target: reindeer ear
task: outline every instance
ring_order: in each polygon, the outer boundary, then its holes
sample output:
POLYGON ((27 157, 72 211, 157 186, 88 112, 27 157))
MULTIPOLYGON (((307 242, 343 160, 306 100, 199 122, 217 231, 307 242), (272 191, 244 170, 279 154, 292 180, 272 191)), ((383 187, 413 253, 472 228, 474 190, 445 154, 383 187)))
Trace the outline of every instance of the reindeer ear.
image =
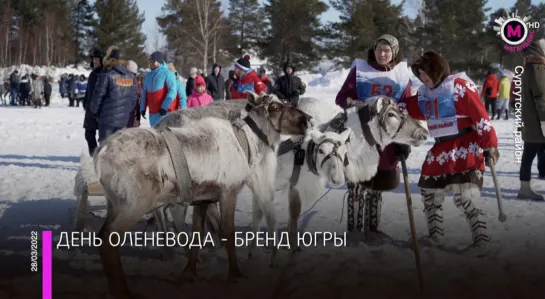
POLYGON ((250 90, 246 91, 246 92, 248 95, 247 99, 249 103, 253 106, 257 106, 260 104, 261 100, 261 99, 257 94, 250 90))
POLYGON ((314 129, 309 131, 309 136, 313 142, 317 144, 321 142, 324 136, 320 131, 314 129))
POLYGON ((341 141, 345 143, 346 145, 347 141, 348 143, 350 138, 351 132, 352 132, 350 128, 345 129, 341 134, 340 132, 341 140, 341 141))

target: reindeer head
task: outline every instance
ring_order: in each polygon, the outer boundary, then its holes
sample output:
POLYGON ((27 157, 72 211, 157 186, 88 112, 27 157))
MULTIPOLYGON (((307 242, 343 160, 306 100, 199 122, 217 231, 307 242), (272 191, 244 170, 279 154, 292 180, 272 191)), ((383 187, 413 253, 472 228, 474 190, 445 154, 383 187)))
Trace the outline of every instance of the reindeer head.
POLYGON ((351 134, 351 129, 346 129, 340 134, 329 131, 322 133, 316 130, 313 130, 308 134, 314 144, 312 151, 309 150, 310 159, 314 165, 309 165, 309 167, 315 167, 318 173, 321 177, 325 177, 329 185, 333 187, 338 187, 345 184, 345 177, 344 168, 348 162, 347 151, 348 153, 347 144, 351 134))
MULTIPOLYGON (((393 98, 382 96, 374 96, 366 100, 367 107, 358 109, 369 109, 369 120, 368 124, 375 140, 382 145, 386 145, 393 143, 407 144, 413 146, 420 146, 426 141, 429 135, 428 131, 417 121, 408 115, 401 112, 393 98)), ((363 111, 359 111, 361 121, 363 111)))
POLYGON ((271 126, 278 134, 285 135, 304 135, 311 126, 311 116, 298 109, 283 103, 274 95, 270 95, 263 93, 258 95, 251 91, 247 91, 248 97, 248 103, 257 114, 267 119, 271 126))

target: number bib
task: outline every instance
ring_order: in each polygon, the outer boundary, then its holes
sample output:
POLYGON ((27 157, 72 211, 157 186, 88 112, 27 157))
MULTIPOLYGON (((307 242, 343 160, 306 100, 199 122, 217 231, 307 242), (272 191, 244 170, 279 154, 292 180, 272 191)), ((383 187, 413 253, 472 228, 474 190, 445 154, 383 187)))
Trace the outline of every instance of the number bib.
POLYGON ((455 102, 459 99, 454 84, 454 80, 460 78, 471 81, 463 72, 459 74, 451 75, 445 79, 441 85, 432 90, 428 89, 424 84, 418 89, 418 102, 420 110, 427 121, 428 130, 432 138, 436 138, 446 136, 458 134, 458 128, 455 102))
POLYGON ((360 101, 364 101, 368 98, 373 96, 382 95, 394 98, 397 102, 400 100, 406 88, 410 81, 410 74, 406 62, 401 62, 390 71, 380 71, 373 68, 364 60, 356 59, 352 66, 356 65, 356 78, 357 96, 360 101))

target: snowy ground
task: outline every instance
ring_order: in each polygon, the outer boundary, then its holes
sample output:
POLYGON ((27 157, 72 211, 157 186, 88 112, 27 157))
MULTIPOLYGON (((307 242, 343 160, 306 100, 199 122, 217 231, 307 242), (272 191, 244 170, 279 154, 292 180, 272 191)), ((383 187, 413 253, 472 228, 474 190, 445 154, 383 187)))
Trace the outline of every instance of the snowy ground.
MULTIPOLYGON (((247 258, 247 248, 237 248, 240 267, 249 278, 236 284, 224 282, 227 271, 226 253, 222 250, 216 252, 202 251, 198 269, 203 281, 182 285, 178 279, 187 260, 180 251, 175 261, 160 261, 157 249, 123 249, 123 262, 131 290, 145 298, 226 298, 272 298, 275 293, 280 298, 353 298, 357 293, 357 298, 418 298, 418 282, 413 252, 410 248, 410 231, 404 190, 402 184, 395 191, 385 193, 381 229, 395 240, 372 244, 356 243, 341 248, 327 247, 306 247, 290 261, 287 252, 281 251, 278 256, 279 268, 268 269, 268 253, 259 250, 253 261, 247 258)), ((79 166, 79 156, 86 148, 82 126, 84 111, 80 108, 70 108, 58 98, 54 98, 52 107, 38 109, 0 106, 0 298, 40 298, 41 276, 30 272, 30 230, 53 229, 55 246, 62 231, 72 231, 75 202, 73 191, 74 177, 79 166)), ((423 268, 427 298, 542 298, 545 288, 544 268, 545 232, 545 203, 516 200, 519 165, 514 162, 513 121, 493 121, 500 140, 501 159, 497 167, 508 222, 500 223, 497 219, 497 204, 491 175, 486 173, 483 195, 475 204, 484 211, 490 234, 499 251, 486 258, 474 258, 454 252, 456 248, 466 246, 470 241, 470 232, 462 214, 448 198, 444 206, 444 222, 449 251, 440 251, 421 246, 423 268)), ((107 287, 96 248, 58 249, 54 246, 53 298, 104 298, 107 287)), ((346 225, 346 215, 340 223, 344 190, 332 190, 303 216, 300 223, 301 230, 344 233, 346 225)), ((424 238, 427 230, 417 183, 422 162, 432 144, 431 140, 420 148, 414 148, 408 162, 410 186, 418 238, 424 238)), ((236 223, 239 230, 249 229, 251 221, 251 198, 245 189, 237 205, 236 223)), ((286 230, 288 207, 285 194, 278 194, 276 207, 280 230, 286 230)), ((309 89, 308 96, 328 97, 333 101, 337 87, 317 84, 309 89)), ((545 182, 535 181, 536 188, 544 192, 545 182)), ((306 202, 302 208, 305 212, 315 202, 306 202)), ((99 229, 100 221, 96 219, 92 224, 95 229, 99 229)))

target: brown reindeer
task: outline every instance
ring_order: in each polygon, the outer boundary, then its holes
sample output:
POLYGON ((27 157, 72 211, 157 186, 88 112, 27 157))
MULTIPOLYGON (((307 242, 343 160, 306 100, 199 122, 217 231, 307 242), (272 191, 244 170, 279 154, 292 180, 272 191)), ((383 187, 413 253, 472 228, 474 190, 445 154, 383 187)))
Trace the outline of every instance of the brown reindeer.
MULTIPOLYGON (((208 117, 192 121, 180 128, 172 128, 169 132, 174 135, 185 156, 192 186, 193 202, 195 206, 193 217, 193 232, 199 232, 202 236, 208 203, 199 199, 219 199, 221 214, 221 232, 226 244, 229 262, 228 279, 244 277, 238 266, 235 250, 234 214, 238 193, 246 183, 259 200, 260 205, 269 206, 274 204, 276 161, 276 151, 282 135, 304 135, 310 127, 310 116, 297 109, 284 104, 276 96, 248 92, 248 105, 241 115, 246 124, 238 127, 228 120, 215 117, 208 117), (244 132, 247 146, 240 142, 235 132, 240 129, 244 132)), ((95 169, 107 201, 107 218, 99 233, 102 243, 99 252, 108 281, 110 294, 117 298, 126 298, 131 295, 125 280, 118 249, 109 242, 111 234, 115 232, 121 236, 132 228, 143 215, 147 213, 158 203, 179 203, 181 193, 176 174, 165 138, 165 132, 150 128, 129 128, 116 133, 108 138, 96 151, 94 158, 95 169)), ((184 273, 197 277, 196 265, 199 249, 193 246, 184 273)), ((276 231, 276 219, 273 213, 266 215, 271 234, 276 231)))

